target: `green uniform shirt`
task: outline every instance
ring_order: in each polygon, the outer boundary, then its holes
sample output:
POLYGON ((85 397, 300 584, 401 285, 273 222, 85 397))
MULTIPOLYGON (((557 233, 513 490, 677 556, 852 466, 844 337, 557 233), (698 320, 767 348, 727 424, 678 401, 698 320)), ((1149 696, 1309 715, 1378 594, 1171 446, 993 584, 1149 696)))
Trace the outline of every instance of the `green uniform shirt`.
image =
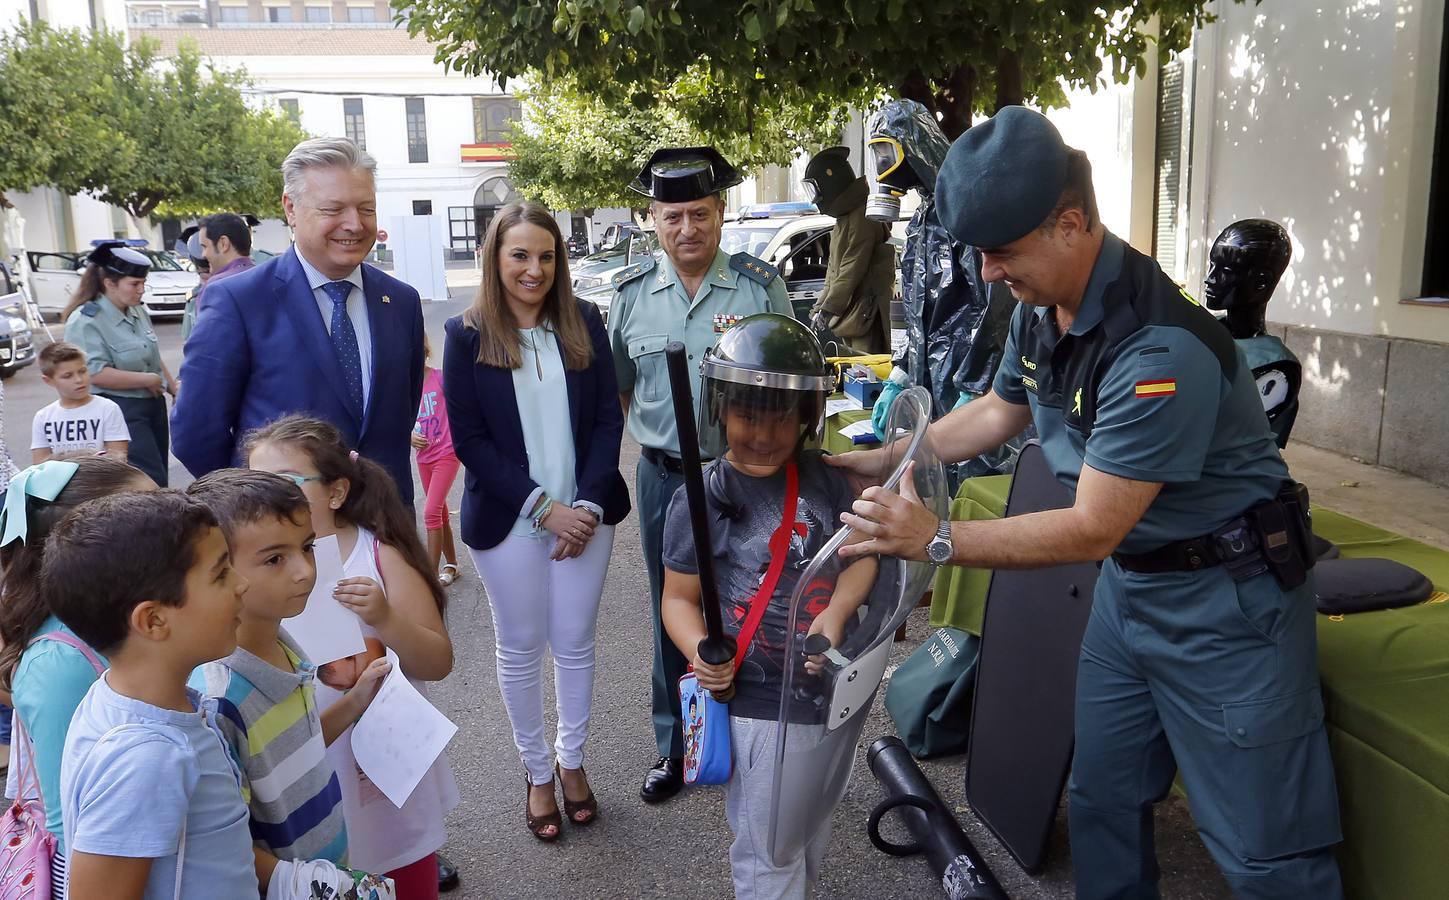
POLYGON ((663 253, 630 267, 614 278, 616 292, 609 313, 608 329, 620 393, 632 394, 628 417, 629 432, 642 446, 660 449, 677 456, 679 443, 664 353, 667 343, 678 340, 686 345, 692 375, 692 391, 695 410, 699 408, 701 386, 697 371, 705 351, 715 345, 721 333, 741 317, 766 312, 793 315, 785 287, 776 270, 747 253, 729 255, 720 250, 692 302, 667 256, 663 253))
MULTIPOLYGON (((78 346, 86 353, 88 369, 92 377, 108 366, 130 372, 162 374, 162 361, 156 334, 145 308, 138 306, 124 312, 106 298, 100 297, 85 304, 72 313, 65 325, 65 340, 78 346)), ((112 397, 145 398, 153 396, 147 389, 121 389, 93 387, 93 392, 112 397)))

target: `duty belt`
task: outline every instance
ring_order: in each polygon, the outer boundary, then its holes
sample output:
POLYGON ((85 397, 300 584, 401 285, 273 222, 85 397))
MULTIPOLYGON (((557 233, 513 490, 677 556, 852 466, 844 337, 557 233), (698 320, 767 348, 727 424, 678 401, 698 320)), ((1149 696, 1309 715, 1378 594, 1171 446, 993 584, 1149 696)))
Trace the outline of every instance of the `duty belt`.
POLYGON ((1275 496, 1254 506, 1208 535, 1173 542, 1146 553, 1134 554, 1118 552, 1111 555, 1124 570, 1142 573, 1159 573, 1177 571, 1195 571, 1221 565, 1235 581, 1243 581, 1269 571, 1284 590, 1295 589, 1304 583, 1314 563, 1311 542, 1310 500, 1306 487, 1290 479, 1281 483, 1275 496))
POLYGON ((1210 534, 1172 542, 1153 550, 1142 553, 1113 552, 1112 557, 1123 569, 1133 572, 1151 574, 1182 571, 1196 571, 1222 565, 1235 580, 1241 581, 1266 571, 1268 567, 1261 554, 1259 536, 1244 517, 1238 517, 1210 534))
MULTIPOLYGON (((640 454, 652 464, 667 471, 682 475, 683 469, 682 461, 679 457, 671 455, 662 449, 650 447, 643 447, 640 454)), ((702 460, 702 464, 706 465, 713 460, 702 460)))

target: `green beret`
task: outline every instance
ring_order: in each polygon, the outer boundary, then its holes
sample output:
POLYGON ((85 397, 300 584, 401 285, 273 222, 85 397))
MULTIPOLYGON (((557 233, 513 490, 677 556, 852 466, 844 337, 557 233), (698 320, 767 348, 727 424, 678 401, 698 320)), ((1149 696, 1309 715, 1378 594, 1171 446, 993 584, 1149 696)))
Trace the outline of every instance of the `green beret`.
POLYGON ((978 248, 998 248, 1016 241, 1042 224, 1053 211, 1066 185, 1069 150, 1055 127, 1042 114, 1020 106, 1007 106, 986 121, 970 128, 951 145, 936 182, 935 199, 940 222, 957 241, 978 248))

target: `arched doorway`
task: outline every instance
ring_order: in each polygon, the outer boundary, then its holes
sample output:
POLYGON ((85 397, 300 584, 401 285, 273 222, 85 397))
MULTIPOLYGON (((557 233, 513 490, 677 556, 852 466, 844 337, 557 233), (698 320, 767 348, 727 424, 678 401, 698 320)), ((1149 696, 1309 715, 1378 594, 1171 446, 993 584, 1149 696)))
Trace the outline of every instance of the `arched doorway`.
POLYGON ((499 175, 485 179, 480 185, 475 193, 474 204, 474 216, 477 240, 481 242, 492 219, 502 207, 514 203, 522 202, 523 198, 505 176, 499 175))

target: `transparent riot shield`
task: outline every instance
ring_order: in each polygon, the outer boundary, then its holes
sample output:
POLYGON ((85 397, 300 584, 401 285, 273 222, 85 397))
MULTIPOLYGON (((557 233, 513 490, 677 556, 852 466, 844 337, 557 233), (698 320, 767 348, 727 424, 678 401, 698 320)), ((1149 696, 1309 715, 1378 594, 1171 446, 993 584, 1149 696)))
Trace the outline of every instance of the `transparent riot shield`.
MULTIPOLYGON (((848 526, 833 536, 806 567, 790 600, 781 706, 776 729, 776 762, 769 834, 771 855, 776 865, 786 865, 799 857, 827 824, 846 789, 860 736, 886 668, 894 635, 926 590, 934 573, 933 565, 890 557, 841 559, 836 553, 843 544, 858 539, 848 526), (820 613, 840 602, 850 612, 834 646, 824 649, 821 636, 810 633, 820 613)), ((886 432, 888 453, 878 480, 887 489, 898 493, 908 463, 914 462, 913 485, 922 502, 939 517, 946 517, 950 500, 943 468, 924 439, 930 419, 930 396, 924 388, 913 387, 900 394, 890 408, 886 432)))

